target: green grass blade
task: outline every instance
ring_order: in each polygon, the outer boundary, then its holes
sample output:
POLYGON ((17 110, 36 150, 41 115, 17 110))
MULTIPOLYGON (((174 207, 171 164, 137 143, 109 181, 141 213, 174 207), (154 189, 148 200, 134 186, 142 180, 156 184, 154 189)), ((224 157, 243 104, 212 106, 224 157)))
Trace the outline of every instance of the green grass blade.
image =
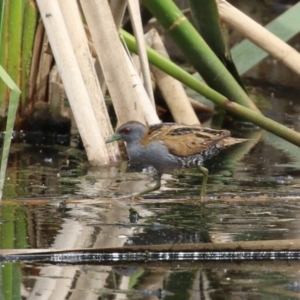
POLYGON ((14 124, 20 96, 21 92, 17 86, 4 69, 0 65, 0 77, 5 83, 9 88, 11 90, 8 110, 6 128, 4 141, 1 160, 0 175, 0 202, 2 198, 6 170, 11 140, 14 124))

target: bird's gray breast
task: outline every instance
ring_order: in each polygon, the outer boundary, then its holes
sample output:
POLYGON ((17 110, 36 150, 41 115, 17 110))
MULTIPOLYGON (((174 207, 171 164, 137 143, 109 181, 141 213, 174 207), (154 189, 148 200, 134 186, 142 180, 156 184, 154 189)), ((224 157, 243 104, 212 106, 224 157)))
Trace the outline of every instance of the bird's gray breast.
POLYGON ((147 165, 151 165, 159 171, 166 172, 171 171, 180 167, 180 164, 174 155, 170 154, 170 153, 167 147, 161 143, 157 142, 153 142, 149 145, 145 146, 138 144, 127 144, 127 152, 131 160, 147 165))

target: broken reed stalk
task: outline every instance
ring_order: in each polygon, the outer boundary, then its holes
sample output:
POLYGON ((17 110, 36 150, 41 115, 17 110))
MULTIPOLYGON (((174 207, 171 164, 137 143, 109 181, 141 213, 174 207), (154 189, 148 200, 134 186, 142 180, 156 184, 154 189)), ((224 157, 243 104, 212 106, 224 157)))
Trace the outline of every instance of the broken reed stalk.
POLYGON ((238 31, 244 36, 260 47, 267 52, 272 56, 277 59, 283 63, 289 68, 295 72, 300 75, 300 53, 262 26, 240 11, 226 1, 222 0, 217 0, 218 9, 221 18, 224 22, 238 31))
MULTIPOLYGON (((199 120, 190 102, 182 85, 182 83, 172 77, 159 69, 153 66, 152 65, 151 69, 154 76, 156 80, 156 83, 162 94, 164 99, 166 102, 174 119, 177 123, 189 125, 200 125, 199 120)), ((158 33, 155 29, 151 29, 146 35, 147 44, 163 56, 169 59, 168 54, 158 33)))

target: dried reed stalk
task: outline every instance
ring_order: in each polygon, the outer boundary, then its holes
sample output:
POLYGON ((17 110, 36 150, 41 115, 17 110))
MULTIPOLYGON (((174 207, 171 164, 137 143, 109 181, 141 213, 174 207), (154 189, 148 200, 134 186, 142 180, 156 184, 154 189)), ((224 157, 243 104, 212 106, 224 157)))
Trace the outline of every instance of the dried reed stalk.
POLYGON ((98 125, 97 128, 103 138, 99 142, 104 151, 108 150, 108 155, 112 161, 117 161, 120 155, 117 143, 105 144, 106 139, 113 134, 113 131, 103 95, 99 83, 95 69, 94 62, 89 49, 88 40, 82 22, 77 2, 72 0, 59 0, 59 2, 63 16, 74 50, 75 55, 83 78, 96 119, 98 125))
POLYGON ((244 36, 263 49, 267 52, 272 56, 277 59, 283 63, 292 70, 298 74, 300 74, 300 53, 276 36, 259 24, 250 18, 230 4, 224 0, 217 0, 217 3, 220 16, 223 21, 238 31, 244 36))
POLYGON ((130 73, 127 62, 124 58, 124 53, 114 21, 107 1, 89 1, 81 0, 80 2, 87 21, 94 44, 105 78, 114 106, 118 119, 121 124, 126 122, 129 120, 135 120, 146 123, 143 114, 143 110, 140 104, 130 77, 130 73))
MULTIPOLYGON (((58 1, 56 0, 49 1, 45 0, 37 0, 37 2, 50 43, 52 51, 54 56, 65 87, 72 110, 90 163, 94 165, 100 165, 107 164, 109 160, 103 138, 98 129, 98 125, 89 97, 72 45, 63 17, 61 13, 58 1)), ((73 20, 74 23, 79 22, 81 23, 81 19, 79 20, 73 20)))
POLYGON ((138 53, 140 61, 141 69, 142 74, 145 88, 153 106, 155 106, 155 104, 152 86, 151 79, 149 63, 147 58, 146 45, 144 35, 143 27, 141 18, 140 5, 138 0, 127 0, 130 14, 130 18, 133 26, 134 34, 136 38, 138 49, 138 53))
MULTIPOLYGON (((188 98, 181 83, 177 80, 152 65, 151 69, 156 79, 157 86, 158 86, 170 110, 175 121, 182 124, 191 125, 200 125, 199 119, 196 115, 188 98)), ((147 42, 152 48, 165 57, 169 58, 167 52, 159 35, 155 29, 151 29, 146 35, 147 42)))

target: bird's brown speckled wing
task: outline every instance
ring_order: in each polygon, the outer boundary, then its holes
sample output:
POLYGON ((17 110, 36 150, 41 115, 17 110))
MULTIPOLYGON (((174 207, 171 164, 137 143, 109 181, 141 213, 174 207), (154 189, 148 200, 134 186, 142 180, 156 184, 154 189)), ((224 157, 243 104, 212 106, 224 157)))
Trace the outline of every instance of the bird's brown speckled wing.
POLYGON ((187 156, 195 154, 201 152, 206 149, 224 139, 225 138, 230 136, 230 132, 226 130, 216 130, 208 128, 203 128, 195 126, 188 126, 180 125, 172 123, 165 123, 162 125, 158 124, 150 127, 148 133, 142 141, 142 144, 146 145, 147 144, 155 141, 160 142, 167 146, 170 152, 175 155, 180 156, 187 156))
POLYGON ((188 130, 192 128, 181 128, 175 129, 171 131, 165 136, 164 143, 168 147, 170 152, 175 155, 180 156, 187 156, 195 154, 203 151, 216 144, 221 140, 230 135, 229 131, 223 130, 215 130, 207 128, 197 128, 198 127, 188 130))

